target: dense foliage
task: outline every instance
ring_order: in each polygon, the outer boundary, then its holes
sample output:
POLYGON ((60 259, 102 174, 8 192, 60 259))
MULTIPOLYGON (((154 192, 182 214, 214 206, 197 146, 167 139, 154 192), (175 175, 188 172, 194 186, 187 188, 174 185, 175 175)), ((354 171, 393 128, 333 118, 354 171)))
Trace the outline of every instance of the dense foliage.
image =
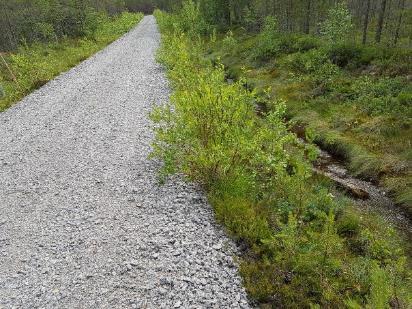
MULTIPOLYGON (((334 30, 335 37, 340 40, 346 35, 354 41, 365 43, 373 42, 391 45, 412 45, 412 0, 346 0, 342 1, 326 0, 317 1, 313 0, 199 0, 200 9, 208 22, 223 27, 230 25, 241 25, 246 27, 250 30, 258 30, 268 16, 273 16, 278 21, 281 32, 313 34, 323 33, 327 35, 330 30, 334 30), (328 18, 330 23, 323 24, 328 18), (352 29, 348 33, 348 26, 352 29), (338 35, 340 31, 342 35, 338 35)), ((170 8, 172 2, 176 6, 184 0, 171 0, 157 1, 161 8, 170 8)))
POLYGON ((113 16, 125 11, 149 13, 153 11, 154 2, 146 0, 39 0, 0 0, 0 52, 5 51, 14 50, 22 44, 29 44, 33 42, 56 42, 63 38, 72 38, 88 36, 92 38, 102 20, 106 15, 113 16))
MULTIPOLYGON (((285 105, 281 99, 274 100, 272 109, 264 119, 257 117, 253 106, 259 99, 256 93, 245 88, 243 79, 227 84, 224 67, 216 60, 212 62, 204 57, 204 43, 200 37, 205 31, 210 33, 211 42, 216 42, 216 33, 208 31, 208 17, 201 14, 202 8, 188 0, 178 13, 170 15, 157 11, 156 16, 163 34, 163 44, 158 58, 166 67, 173 91, 170 103, 153 111, 152 118, 157 124, 153 154, 164 161, 163 177, 175 172, 181 172, 204 185, 217 217, 234 237, 246 244, 248 249, 241 260, 241 270, 247 290, 259 301, 277 307, 292 307, 296 308, 315 307, 384 308, 389 307, 406 308, 412 303, 410 270, 395 232, 380 221, 352 208, 346 200, 335 198, 325 186, 314 180, 309 162, 316 156, 316 151, 298 140, 288 129, 284 121, 285 105), (199 20, 199 24, 188 29, 186 25, 199 20)), ((232 53, 235 47, 233 33, 228 32, 222 42, 225 53, 232 53)), ((302 41, 298 46, 313 46, 302 41)), ((327 66, 334 67, 333 62, 327 62, 327 66)), ((276 23, 274 18, 269 23, 276 23)))

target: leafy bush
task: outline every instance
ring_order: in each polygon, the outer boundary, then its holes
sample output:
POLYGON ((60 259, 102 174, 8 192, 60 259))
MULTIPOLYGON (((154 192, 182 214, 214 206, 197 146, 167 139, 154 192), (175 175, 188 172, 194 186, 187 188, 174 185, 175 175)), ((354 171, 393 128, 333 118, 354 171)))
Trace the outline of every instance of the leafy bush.
MULTIPOLYGON (((336 65, 342 68, 348 66, 349 63, 354 63, 356 67, 360 63, 360 59, 362 54, 362 49, 357 46, 353 44, 343 43, 334 44, 327 47, 326 52, 331 62, 336 65)), ((365 59, 364 60, 366 63, 365 59)))
POLYGON ((291 52, 304 52, 320 47, 320 43, 317 38, 308 35, 304 35, 302 36, 292 37, 289 39, 293 40, 294 38, 293 49, 291 52))
POLYGON ((394 49, 378 47, 358 45, 356 44, 345 42, 337 42, 339 43, 326 45, 324 48, 330 60, 341 68, 346 67, 349 69, 355 69, 363 66, 372 65, 376 66, 374 74, 378 74, 400 75, 410 73, 410 66, 409 61, 412 61, 412 53, 394 49))
POLYGON ((243 21, 242 19, 243 24, 249 32, 250 31, 256 31, 259 29, 260 25, 260 20, 255 9, 252 7, 246 6, 243 11, 243 21))
POLYGON ((37 37, 38 41, 48 42, 53 40, 57 41, 57 36, 54 30, 54 28, 52 24, 44 22, 38 22, 34 24, 33 31, 37 37))
POLYGON ((296 35, 281 33, 278 28, 278 21, 272 16, 268 16, 266 19, 262 30, 258 37, 257 44, 253 52, 255 59, 266 60, 279 55, 292 53, 300 51, 302 52, 311 50, 318 47, 319 43, 317 39, 308 35, 296 35))
POLYGON ((344 213, 337 221, 337 231, 339 235, 348 236, 355 236, 359 234, 361 227, 361 222, 359 218, 359 217, 354 214, 350 213, 344 213))
POLYGON ((329 10, 327 19, 321 26, 321 32, 329 42, 335 44, 346 40, 352 28, 353 28, 351 15, 345 4, 343 2, 338 4, 334 7, 329 10))
POLYGON ((408 89, 410 90, 405 90, 399 93, 397 97, 398 101, 401 105, 408 106, 412 106, 412 89, 408 89))
POLYGON ((377 52, 376 53, 377 57, 374 58, 373 64, 376 65, 379 70, 379 73, 394 77, 402 75, 410 75, 412 72, 412 49, 395 49, 380 47, 382 48, 376 48, 377 52))
POLYGON ((256 59, 264 60, 274 56, 280 51, 279 43, 279 39, 280 35, 278 29, 278 23, 276 19, 272 16, 268 16, 265 20, 263 28, 258 38, 258 43, 255 49, 254 54, 256 59))
POLYGON ((405 95, 405 92, 402 92, 405 87, 405 81, 401 78, 392 78, 386 77, 375 79, 367 76, 363 76, 355 81, 352 85, 353 99, 365 112, 372 115, 389 114, 403 114, 407 116, 409 112, 407 107, 408 107, 402 99, 405 95), (399 101, 399 95, 401 99, 399 101))
POLYGON ((237 40, 234 38, 233 33, 233 32, 229 30, 222 42, 223 44, 223 50, 227 53, 232 53, 235 49, 237 44, 237 40))
POLYGON ((166 106, 156 111, 153 116, 156 121, 163 124, 160 136, 165 139, 155 144, 155 153, 161 156, 165 162, 164 170, 169 171, 177 169, 183 171, 193 179, 210 186, 218 180, 241 177, 249 169, 268 163, 270 156, 271 166, 266 166, 267 171, 279 168, 278 164, 286 164, 280 149, 284 147, 281 143, 293 143, 293 136, 286 131, 279 112, 268 117, 270 121, 264 126, 260 124, 255 116, 252 103, 254 99, 253 94, 243 88, 243 81, 239 81, 231 85, 224 84, 225 73, 222 67, 209 67, 200 71, 193 67, 188 67, 193 56, 189 52, 184 37, 173 37, 170 44, 173 48, 180 51, 179 55, 165 52, 159 55, 163 61, 172 61, 177 64, 169 69, 169 75, 175 88, 175 92, 171 99, 173 106, 166 106), (265 143, 269 140, 278 140, 280 144, 269 147, 265 143), (181 140, 186 146, 175 143, 181 140), (245 169, 246 161, 250 165, 245 169), (278 153, 279 158, 275 157, 278 153))
POLYGON ((17 49, 22 40, 28 44, 35 42, 54 42, 65 37, 81 37, 89 34, 97 29, 97 11, 86 1, 74 1, 69 5, 64 1, 55 0, 49 1, 36 1, 22 0, 20 1, 10 0, 1 7, 5 12, 5 17, 0 20, 1 29, 5 31, 0 31, 0 50, 13 50, 17 49))
POLYGON ((175 26, 181 31, 193 36, 205 35, 205 34, 209 33, 209 26, 206 22, 200 10, 200 3, 196 3, 192 0, 184 0, 182 8, 179 13, 174 20, 175 26))
POLYGON ((327 62, 332 63, 328 59, 327 54, 323 51, 318 49, 314 49, 307 52, 300 52, 293 54, 289 55, 284 61, 283 65, 292 70, 298 72, 308 74, 316 72, 321 66, 327 62))
POLYGON ((281 64, 282 65, 291 70, 298 73, 302 73, 307 75, 305 78, 311 81, 314 87, 322 86, 326 90, 331 87, 332 83, 334 79, 340 72, 339 67, 332 63, 328 58, 327 54, 321 49, 313 49, 307 52, 300 52, 290 55, 283 60, 281 64))

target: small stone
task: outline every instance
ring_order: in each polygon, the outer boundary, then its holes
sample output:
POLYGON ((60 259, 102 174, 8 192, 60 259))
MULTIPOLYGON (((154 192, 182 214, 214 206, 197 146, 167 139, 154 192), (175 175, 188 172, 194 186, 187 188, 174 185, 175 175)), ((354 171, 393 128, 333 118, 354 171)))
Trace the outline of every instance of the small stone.
POLYGON ((213 249, 218 250, 222 249, 222 245, 220 244, 216 244, 212 246, 213 249))
POLYGON ((164 295, 167 294, 167 290, 163 288, 159 288, 158 292, 159 292, 160 295, 164 295))
POLYGON ((182 304, 181 301, 178 301, 174 304, 174 308, 178 308, 181 307, 182 304))
POLYGON ((132 260, 128 263, 132 266, 138 266, 139 264, 137 260, 132 260))

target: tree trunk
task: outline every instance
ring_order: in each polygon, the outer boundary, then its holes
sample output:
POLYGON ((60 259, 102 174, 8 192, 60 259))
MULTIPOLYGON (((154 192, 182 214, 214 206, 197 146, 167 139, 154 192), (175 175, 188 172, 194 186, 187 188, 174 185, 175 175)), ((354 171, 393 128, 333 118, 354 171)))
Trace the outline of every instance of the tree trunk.
POLYGON ((224 8, 224 18, 227 24, 230 25, 231 25, 231 1, 224 1, 222 2, 227 2, 223 4, 224 8))
POLYGON ((366 44, 367 38, 367 33, 369 21, 370 7, 370 0, 366 0, 366 7, 364 19, 363 28, 363 32, 362 43, 365 44, 366 44))
POLYGON ((291 12, 292 8, 292 0, 288 0, 287 2, 286 9, 286 30, 291 32, 292 30, 291 12))
POLYGON ((311 0, 306 0, 307 2, 306 10, 305 15, 304 29, 304 33, 309 34, 310 32, 310 26, 311 8, 311 0))
POLYGON ((394 42, 393 42, 395 46, 397 45, 399 38, 400 33, 400 29, 402 24, 403 13, 405 8, 405 0, 400 0, 399 3, 399 14, 398 21, 396 27, 394 38, 394 42))
POLYGON ((387 0, 382 0, 381 5, 381 7, 379 13, 378 22, 376 32, 375 41, 376 43, 380 43, 381 41, 381 39, 383 27, 385 15, 386 7, 387 0))

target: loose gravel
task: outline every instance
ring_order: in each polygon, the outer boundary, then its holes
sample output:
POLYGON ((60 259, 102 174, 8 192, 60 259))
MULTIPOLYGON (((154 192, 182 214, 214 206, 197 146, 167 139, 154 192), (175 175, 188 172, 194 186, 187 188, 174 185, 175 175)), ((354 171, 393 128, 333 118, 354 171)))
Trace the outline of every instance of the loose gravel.
POLYGON ((160 38, 154 17, 148 16, 133 30, 91 58, 55 79, 0 115, 0 308, 247 308, 249 305, 233 257, 237 249, 215 222, 212 211, 200 190, 175 176, 162 186, 157 183, 158 163, 148 159, 153 135, 148 115, 152 106, 168 100, 167 82, 161 67, 154 61, 160 38))

